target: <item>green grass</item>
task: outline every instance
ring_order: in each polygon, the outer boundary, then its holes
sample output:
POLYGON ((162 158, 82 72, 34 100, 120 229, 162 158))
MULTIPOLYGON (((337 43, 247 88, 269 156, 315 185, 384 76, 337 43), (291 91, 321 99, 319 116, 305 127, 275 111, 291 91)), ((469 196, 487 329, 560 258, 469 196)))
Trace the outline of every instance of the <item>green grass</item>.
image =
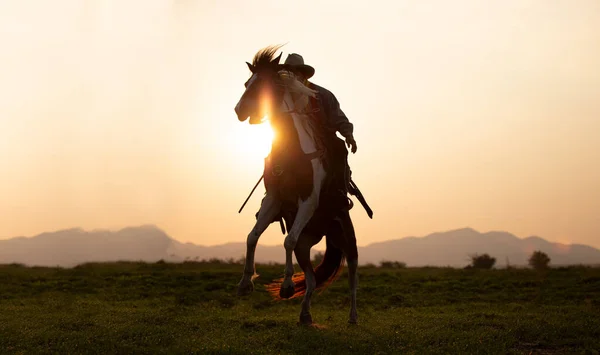
POLYGON ((263 284, 282 275, 283 267, 259 265, 255 292, 249 297, 240 298, 235 295, 243 266, 234 264, 194 263, 174 264, 112 263, 85 265, 71 269, 47 268, 29 268, 16 265, 0 266, 0 353, 153 353, 221 353, 240 354, 263 353, 340 354, 412 353, 419 354, 521 353, 526 354, 583 353, 598 354, 600 349, 600 268, 577 267, 553 269, 540 273, 529 270, 463 270, 439 268, 359 268, 360 278, 358 296, 359 326, 348 325, 349 299, 346 273, 326 291, 313 297, 313 319, 325 329, 296 326, 301 300, 277 302, 270 300, 263 284))

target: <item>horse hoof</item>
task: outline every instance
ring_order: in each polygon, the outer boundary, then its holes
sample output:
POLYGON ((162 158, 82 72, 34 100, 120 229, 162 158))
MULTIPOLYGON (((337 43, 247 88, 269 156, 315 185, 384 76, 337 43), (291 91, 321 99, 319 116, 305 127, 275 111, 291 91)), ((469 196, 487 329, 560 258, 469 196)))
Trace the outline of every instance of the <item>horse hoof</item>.
POLYGON ((355 325, 359 324, 358 323, 357 319, 349 319, 348 322, 348 324, 355 325))
POLYGON ((280 297, 284 299, 288 299, 294 295, 295 291, 295 286, 293 282, 291 280, 288 284, 284 281, 280 288, 280 294, 279 292, 280 297))
POLYGON ((254 291, 254 286, 252 281, 245 283, 240 282, 240 283, 238 286, 238 290, 237 292, 238 296, 246 296, 250 294, 254 291))
POLYGON ((312 317, 310 313, 304 314, 301 313, 299 319, 299 325, 304 325, 309 326, 307 325, 312 325, 313 323, 312 317))

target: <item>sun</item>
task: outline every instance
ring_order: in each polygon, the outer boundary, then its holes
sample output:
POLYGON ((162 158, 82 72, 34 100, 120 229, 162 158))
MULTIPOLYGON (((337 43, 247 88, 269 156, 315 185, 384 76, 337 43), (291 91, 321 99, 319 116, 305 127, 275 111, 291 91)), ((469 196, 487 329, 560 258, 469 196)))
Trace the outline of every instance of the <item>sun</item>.
POLYGON ((235 149, 241 156, 251 159, 264 158, 269 154, 274 137, 274 133, 267 119, 263 119, 263 123, 252 125, 247 124, 239 125, 238 128, 233 136, 235 149))

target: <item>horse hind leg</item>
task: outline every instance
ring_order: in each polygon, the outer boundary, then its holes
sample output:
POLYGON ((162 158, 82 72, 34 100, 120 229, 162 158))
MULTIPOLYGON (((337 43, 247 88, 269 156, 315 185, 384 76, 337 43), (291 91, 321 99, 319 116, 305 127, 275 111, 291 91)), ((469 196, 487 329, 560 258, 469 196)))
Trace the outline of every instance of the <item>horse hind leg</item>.
POLYGON ((347 260, 349 272, 348 271, 349 277, 349 285, 351 296, 351 306, 348 323, 353 324, 357 324, 358 320, 356 300, 358 279, 357 271, 358 259, 356 258, 354 259, 349 259, 347 260))
POLYGON ((338 218, 336 218, 336 222, 329 231, 327 237, 337 241, 339 245, 343 246, 344 253, 347 259, 351 305, 348 323, 353 324, 357 324, 358 320, 357 311, 357 297, 358 275, 357 271, 358 265, 358 252, 354 227, 348 211, 346 211, 338 218))
POLYGON ((267 194, 263 199, 256 223, 252 230, 247 237, 247 244, 245 265, 242 278, 238 285, 238 295, 242 296, 250 294, 254 290, 253 279, 257 276, 255 273, 255 264, 254 260, 256 247, 260 237, 280 211, 281 203, 278 199, 267 193, 267 194))

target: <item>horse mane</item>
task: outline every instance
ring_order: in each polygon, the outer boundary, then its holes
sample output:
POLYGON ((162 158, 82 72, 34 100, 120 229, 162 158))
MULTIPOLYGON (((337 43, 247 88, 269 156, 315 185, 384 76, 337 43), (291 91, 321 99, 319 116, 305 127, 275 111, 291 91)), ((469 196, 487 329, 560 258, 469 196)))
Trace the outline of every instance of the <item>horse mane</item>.
MULTIPOLYGON (((317 91, 311 89, 299 81, 294 74, 290 71, 283 69, 278 71, 279 77, 290 92, 298 93, 309 96, 316 97, 317 91)), ((277 59, 276 54, 284 45, 271 45, 259 50, 255 55, 253 59, 252 66, 258 70, 265 68, 273 68, 273 61, 277 59)))
POLYGON ((253 59, 252 65, 258 69, 266 67, 270 65, 272 60, 275 59, 275 53, 284 45, 272 45, 264 48, 258 51, 255 55, 253 59))

